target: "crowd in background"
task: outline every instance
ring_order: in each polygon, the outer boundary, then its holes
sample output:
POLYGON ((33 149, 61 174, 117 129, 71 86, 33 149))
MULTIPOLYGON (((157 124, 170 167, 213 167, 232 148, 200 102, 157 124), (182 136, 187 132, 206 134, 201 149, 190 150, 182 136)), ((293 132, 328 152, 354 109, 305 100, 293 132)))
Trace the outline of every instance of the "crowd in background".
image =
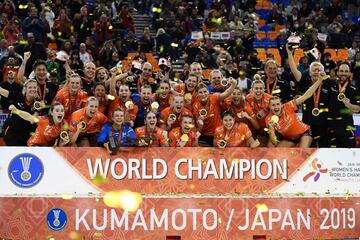
POLYGON ((65 1, 3 1, 0 6, 0 76, 3 81, 0 85, 1 105, 5 113, 10 108, 11 114, 3 129, 3 137, 7 145, 68 145, 89 146, 99 145, 111 150, 111 137, 115 137, 117 146, 248 146, 355 147, 355 139, 352 113, 358 112, 360 79, 359 23, 360 1, 271 1, 271 11, 266 15, 265 24, 269 29, 275 29, 277 25, 286 26, 277 35, 274 41, 281 57, 281 63, 274 62, 274 56, 268 53, 266 61, 260 62, 254 43, 257 34, 260 30, 259 21, 264 20, 257 10, 258 1, 247 0, 192 1, 170 0, 122 1, 71 0, 65 1), (286 46, 286 41, 290 35, 300 36, 301 40, 297 47, 309 52, 316 44, 335 49, 345 48, 349 51, 347 62, 338 63, 320 49, 320 59, 308 53, 295 65, 292 46, 286 46), (133 18, 136 13, 152 16, 152 20, 141 34, 136 34, 133 18), (227 40, 215 40, 210 37, 211 32, 230 32, 227 40), (150 53, 158 59, 159 71, 148 61, 146 53, 150 53), (185 62, 180 71, 175 71, 172 65, 182 58, 185 62), (294 113, 302 110, 304 117, 302 121, 296 119, 294 113), (193 33, 201 31, 202 37, 194 39, 193 33), (319 40, 319 33, 327 34, 326 40, 319 40), (130 53, 138 53, 134 59, 129 58, 130 53), (210 75, 204 76, 205 69, 210 69, 210 75), (321 81, 320 85, 312 87, 317 80, 321 81), (311 109, 318 109, 320 113, 312 113, 311 109), (299 132, 286 129, 295 127, 299 132), (345 94, 340 100, 340 93, 345 94))

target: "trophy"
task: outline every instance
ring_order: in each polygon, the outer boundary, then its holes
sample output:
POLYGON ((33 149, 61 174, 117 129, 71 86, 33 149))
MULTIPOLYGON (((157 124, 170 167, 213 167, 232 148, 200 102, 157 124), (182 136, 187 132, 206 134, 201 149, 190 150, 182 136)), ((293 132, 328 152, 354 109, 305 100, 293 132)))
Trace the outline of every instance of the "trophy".
MULTIPOLYGON (((117 151, 117 146, 118 148, 116 140, 114 136, 109 136, 109 150, 111 151, 111 155, 116 155, 117 151)), ((121 137, 120 135, 119 138, 121 137)))

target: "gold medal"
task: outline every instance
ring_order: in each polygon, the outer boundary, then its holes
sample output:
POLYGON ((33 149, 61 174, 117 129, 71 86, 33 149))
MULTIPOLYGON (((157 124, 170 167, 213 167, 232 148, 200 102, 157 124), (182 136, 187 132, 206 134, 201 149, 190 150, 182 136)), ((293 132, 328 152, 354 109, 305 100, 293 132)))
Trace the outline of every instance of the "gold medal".
POLYGON ((133 106, 133 102, 131 101, 127 101, 125 104, 125 107, 128 109, 132 104, 133 106))
POLYGON ((183 134, 180 139, 180 140, 184 142, 188 142, 189 140, 189 138, 187 134, 183 134))
POLYGON ((276 124, 279 122, 279 117, 277 115, 273 115, 270 119, 270 121, 271 121, 276 124))
POLYGON ((184 99, 188 101, 192 100, 192 95, 190 93, 186 93, 184 97, 184 99))
POLYGON ((217 145, 219 146, 217 147, 224 148, 225 148, 227 143, 226 142, 225 140, 219 140, 217 145))
POLYGON ((228 80, 225 78, 221 80, 220 84, 224 87, 226 87, 228 84, 228 80))
POLYGON ((154 109, 158 109, 159 108, 159 104, 156 102, 154 102, 151 104, 151 108, 154 109))
POLYGON ((205 109, 200 109, 199 111, 199 115, 202 116, 206 116, 207 114, 207 110, 205 109))
POLYGON ((317 108, 313 108, 312 113, 313 116, 319 116, 320 114, 320 110, 317 108))
POLYGON ((345 98, 346 98, 346 95, 343 93, 339 93, 337 97, 338 100, 341 101, 345 98))
POLYGON ((176 115, 172 113, 172 114, 169 115, 169 118, 174 121, 176 120, 176 115))

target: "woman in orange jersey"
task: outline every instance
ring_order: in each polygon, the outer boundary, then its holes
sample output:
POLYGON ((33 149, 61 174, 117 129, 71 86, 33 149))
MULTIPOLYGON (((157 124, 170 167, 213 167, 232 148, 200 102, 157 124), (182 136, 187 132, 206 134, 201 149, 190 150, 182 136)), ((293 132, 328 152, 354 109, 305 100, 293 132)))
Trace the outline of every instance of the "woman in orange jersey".
POLYGON ((75 144, 75 143, 79 146, 87 146, 96 145, 97 134, 99 133, 103 126, 108 121, 107 117, 98 110, 99 105, 99 101, 94 97, 89 97, 86 103, 85 107, 73 113, 71 117, 70 126, 70 138, 72 143, 75 144))
POLYGON ((115 101, 115 96, 109 95, 106 94, 106 90, 105 85, 104 83, 95 83, 93 89, 93 94, 99 101, 99 111, 105 115, 107 114, 108 106, 114 99, 115 101))
POLYGON ((275 95, 270 98, 270 112, 266 119, 266 123, 268 127, 268 131, 270 138, 268 145, 270 147, 293 147, 298 143, 300 147, 310 147, 312 140, 311 132, 310 127, 301 121, 297 116, 295 112, 298 108, 296 106, 301 104, 313 95, 316 90, 322 83, 325 78, 325 76, 314 83, 302 96, 284 104, 282 104, 281 99, 275 95))
POLYGON ((82 102, 86 100, 88 96, 86 92, 81 90, 81 77, 77 74, 72 74, 69 79, 65 87, 58 91, 54 99, 54 103, 58 102, 62 104, 64 106, 65 114, 65 119, 69 119, 70 118, 72 113, 80 109, 82 104, 82 102))
POLYGON ((210 94, 208 89, 205 84, 201 83, 197 86, 197 92, 198 98, 193 105, 193 113, 196 118, 198 128, 201 133, 199 140, 200 145, 205 146, 213 146, 214 135, 216 127, 221 126, 221 111, 220 104, 223 100, 231 95, 237 83, 236 80, 232 79, 230 87, 221 93, 216 93, 210 94))
POLYGON ((189 115, 183 115, 181 119, 180 127, 174 128, 170 131, 169 136, 169 143, 171 147, 194 147, 198 146, 198 141, 201 134, 194 126, 193 116, 189 115))
POLYGON ((167 139, 167 132, 160 128, 156 126, 157 122, 157 118, 155 113, 151 111, 148 111, 145 116, 145 126, 142 126, 135 129, 135 132, 138 139, 138 146, 144 146, 161 147, 168 146, 167 139))
POLYGON ((232 110, 235 114, 235 118, 236 122, 243 122, 247 124, 249 126, 251 126, 256 129, 260 129, 259 128, 258 122, 245 111, 245 95, 239 86, 236 86, 233 92, 230 97, 226 98, 221 104, 221 109, 222 107, 223 112, 227 110, 232 110))
POLYGON ((172 100, 173 95, 172 94, 170 91, 170 83, 168 82, 162 81, 159 83, 159 87, 155 94, 154 99, 155 101, 159 103, 160 112, 164 109, 170 106, 170 103, 172 100))
POLYGON ((191 74, 189 74, 186 79, 184 83, 185 84, 180 84, 176 85, 175 90, 177 92, 183 95, 184 95, 185 103, 186 108, 187 108, 190 110, 192 110, 192 105, 195 101, 197 97, 196 88, 199 82, 199 80, 200 78, 195 75, 191 74))
POLYGON ((64 119, 64 107, 60 103, 56 103, 51 105, 48 116, 44 116, 38 117, 34 116, 27 112, 17 109, 13 104, 9 108, 12 112, 16 112, 17 115, 27 121, 33 124, 37 123, 37 127, 34 134, 28 139, 27 146, 52 146, 56 144, 56 140, 60 137, 59 146, 64 146, 70 142, 67 132, 65 131, 68 127, 67 123, 63 121, 64 119), (63 136, 59 137, 63 131, 66 132, 63 136))
POLYGON ((258 147, 260 144, 260 142, 252 137, 252 134, 249 128, 245 123, 239 122, 240 123, 235 122, 235 114, 230 110, 223 112, 222 121, 222 125, 216 128, 215 132, 214 145, 222 148, 227 147, 243 147, 248 146, 252 148, 258 147))

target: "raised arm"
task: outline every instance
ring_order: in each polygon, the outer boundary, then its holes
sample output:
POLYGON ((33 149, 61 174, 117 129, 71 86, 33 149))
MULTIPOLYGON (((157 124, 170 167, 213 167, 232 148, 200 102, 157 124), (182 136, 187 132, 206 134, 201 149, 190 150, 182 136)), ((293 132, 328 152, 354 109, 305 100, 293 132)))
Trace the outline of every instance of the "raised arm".
POLYGON ((319 80, 318 80, 314 83, 312 85, 303 95, 296 99, 295 100, 296 105, 298 105, 302 103, 312 96, 316 90, 328 76, 324 73, 323 74, 319 80))
POLYGON ((9 91, 1 87, 0 88, 0 95, 6 98, 8 98, 9 94, 9 91))
POLYGON ((23 119, 31 123, 32 124, 37 123, 39 121, 37 117, 30 114, 30 113, 17 109, 14 105, 10 105, 9 108, 9 109, 12 113, 17 115, 23 119))
POLYGON ((231 78, 230 77, 231 81, 230 79, 231 84, 230 88, 226 89, 225 91, 220 94, 219 99, 221 101, 222 101, 226 98, 230 96, 233 92, 237 84, 237 81, 235 79, 231 78))
POLYGON ((116 87, 116 73, 117 69, 115 68, 113 68, 110 70, 111 74, 110 80, 108 80, 105 82, 109 81, 110 89, 110 94, 113 96, 117 96, 116 87))
POLYGON ((288 54, 288 58, 289 64, 291 71, 295 78, 297 82, 299 82, 302 76, 302 74, 297 68, 292 51, 289 48, 288 44, 286 44, 286 49, 288 54))
POLYGON ((24 54, 24 58, 22 63, 20 67, 19 68, 18 74, 18 78, 21 83, 24 83, 26 81, 26 77, 24 76, 25 72, 26 65, 28 61, 31 56, 31 52, 25 52, 24 54))

